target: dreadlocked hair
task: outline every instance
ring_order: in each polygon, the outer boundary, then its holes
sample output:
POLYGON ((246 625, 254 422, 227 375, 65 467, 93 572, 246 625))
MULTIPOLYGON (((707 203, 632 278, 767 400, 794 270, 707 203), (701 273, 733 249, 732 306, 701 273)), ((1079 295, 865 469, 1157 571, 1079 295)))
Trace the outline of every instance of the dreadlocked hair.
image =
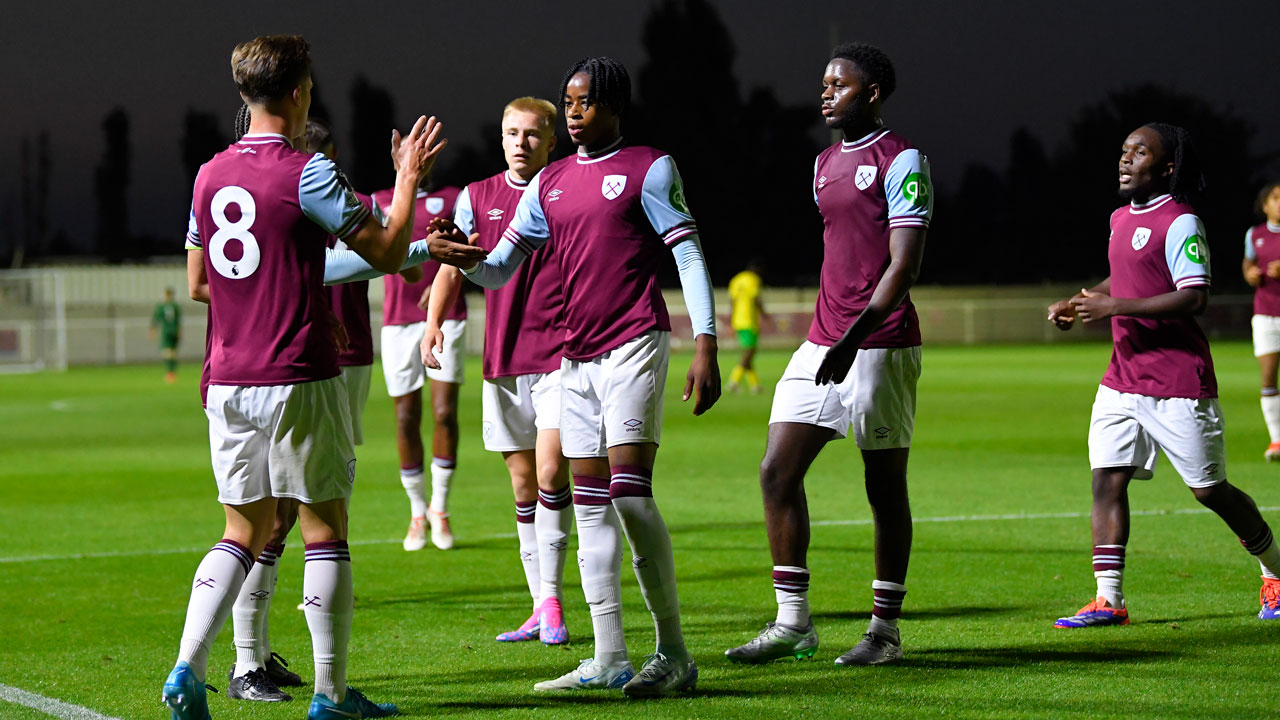
POLYGON ((1192 142, 1190 134, 1185 128, 1170 124, 1153 122, 1142 126, 1156 131, 1160 138, 1167 159, 1173 162, 1173 170, 1169 183, 1169 192, 1178 202, 1185 202, 1204 190, 1206 185, 1201 162, 1192 142))
POLYGON ((880 101, 887 101, 896 88, 896 73, 892 63, 886 54, 877 47, 864 43, 854 42, 840 45, 833 50, 831 59, 844 59, 853 63, 862 77, 865 84, 877 84, 880 88, 880 101))
POLYGON ((631 97, 631 83, 628 72, 622 63, 610 57, 601 56, 582 59, 573 64, 564 75, 558 96, 562 103, 573 75, 584 72, 589 76, 588 99, 592 104, 603 105, 610 108, 621 117, 629 109, 631 97))
POLYGON ((250 107, 246 104, 242 104, 236 115, 234 128, 235 140, 238 141, 248 132, 250 126, 251 114, 250 107))
POLYGON ((1257 196, 1254 206, 1255 213, 1260 217, 1266 218, 1264 210, 1264 206, 1267 200, 1274 190, 1280 187, 1280 179, 1276 179, 1264 184, 1261 188, 1257 196))

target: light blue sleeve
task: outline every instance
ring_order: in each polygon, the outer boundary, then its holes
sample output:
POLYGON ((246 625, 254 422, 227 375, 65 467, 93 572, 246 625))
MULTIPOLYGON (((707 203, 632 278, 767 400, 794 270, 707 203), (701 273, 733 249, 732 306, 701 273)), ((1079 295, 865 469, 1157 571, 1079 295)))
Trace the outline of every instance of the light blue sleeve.
POLYGON ((185 245, 185 250, 198 250, 202 249, 202 245, 194 212, 194 201, 191 207, 185 245))
POLYGON ((304 214, 323 229, 341 239, 346 237, 359 229, 370 215, 370 211, 356 195, 348 182, 334 163, 322 154, 317 153, 308 161, 301 174, 299 182, 299 204, 304 214))
POLYGON ((821 155, 815 158, 814 165, 813 180, 811 188, 815 204, 818 204, 817 189, 818 167, 821 155))
POLYGON ((461 191, 455 202, 453 222, 458 226, 462 233, 468 236, 474 232, 474 216, 473 211, 469 197, 469 185, 461 191))
POLYGON ((642 206, 652 227, 661 237, 668 246, 697 233, 696 223, 691 215, 684 195, 682 181, 673 158, 663 155, 652 164, 644 179, 641 196, 642 206))
POLYGON ((889 227, 928 227, 932 214, 934 202, 929 164, 926 156, 915 149, 907 149, 898 154, 891 163, 884 177, 884 187, 888 204, 889 227))
POLYGON ((1257 256, 1256 249, 1252 241, 1252 229, 1246 231, 1245 240, 1245 248, 1244 255, 1246 259, 1256 262, 1257 260, 1257 256))
POLYGON ((549 227, 540 201, 540 181, 542 170, 528 183, 521 197, 512 220, 504 234, 502 239, 510 239, 518 245, 522 244, 518 240, 524 240, 528 246, 527 254, 545 243, 549 237, 549 227))
POLYGON ((690 318, 694 336, 705 334, 715 337, 716 333, 714 302, 711 282, 698 236, 695 232, 671 247, 675 257, 685 302, 690 318))
MULTIPOLYGON (((344 243, 339 242, 337 246, 326 251, 326 259, 324 275, 324 284, 331 285, 373 279, 387 274, 374 268, 356 253, 346 247, 344 243)), ((420 265, 430 259, 426 239, 410 243, 406 260, 401 266, 401 270, 420 265)))
POLYGON ((1180 216, 1169 226, 1165 241, 1165 256, 1172 279, 1177 289, 1209 285, 1211 278, 1209 250, 1203 223, 1196 215, 1188 213, 1180 216))

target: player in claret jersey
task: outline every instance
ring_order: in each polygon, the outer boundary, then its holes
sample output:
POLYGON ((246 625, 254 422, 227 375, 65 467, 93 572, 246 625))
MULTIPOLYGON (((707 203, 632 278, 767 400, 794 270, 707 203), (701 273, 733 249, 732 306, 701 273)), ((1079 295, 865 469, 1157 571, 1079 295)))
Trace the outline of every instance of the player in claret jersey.
POLYGON ((1252 320, 1254 347, 1261 371, 1261 404, 1264 420, 1270 436, 1270 443, 1263 456, 1269 461, 1280 461, 1280 392, 1277 388, 1277 369, 1280 364, 1280 182, 1270 182, 1259 191, 1256 209, 1266 220, 1246 232, 1243 271, 1246 281, 1255 288, 1254 313, 1252 320))
MULTIPOLYGON (((482 264, 457 262, 469 278, 488 289, 503 286, 534 251, 551 241, 563 281, 565 334, 563 350, 560 433, 564 455, 570 459, 582 581, 593 622, 596 655, 562 677, 535 685, 536 690, 603 689, 622 687, 627 696, 647 697, 696 688, 697 669, 683 640, 670 537, 653 497, 652 472, 660 438, 663 394, 668 368, 670 322, 657 281, 657 267, 668 250, 675 255, 696 340, 696 352, 685 383, 685 400, 696 395, 695 415, 710 409, 720 394, 713 296, 695 225, 687 206, 674 160, 662 151, 624 143, 620 122, 630 102, 630 80, 625 68, 612 58, 596 57, 576 62, 565 75, 560 92, 568 130, 579 153, 546 166, 529 184, 500 243, 482 264), (622 632, 620 604, 621 529, 632 547, 634 570, 657 629, 657 650, 634 677, 622 632)), ((455 251, 455 241, 431 247, 433 257, 455 251)))
POLYGON ((866 492, 873 511, 876 573, 872 620, 860 643, 835 661, 845 666, 896 662, 902 654, 898 628, 912 536, 907 487, 907 464, 914 423, 916 386, 921 360, 919 323, 908 293, 919 272, 933 204, 927 158, 904 138, 883 125, 880 111, 897 86, 893 66, 882 51, 866 44, 846 44, 835 49, 823 76, 822 113, 829 127, 842 131, 843 140, 820 154, 815 163, 813 194, 824 222, 824 257, 815 316, 806 342, 796 351, 776 388, 761 476, 778 614, 752 641, 725 652, 730 661, 763 662, 785 657, 811 657, 819 644, 807 603, 809 523, 803 480, 808 467, 830 440, 846 437, 851 425, 864 462, 866 492))
POLYGON ((1095 287, 1049 307, 1049 319, 1065 331, 1077 317, 1087 323, 1110 319, 1115 349, 1094 401, 1089 436, 1089 453, 1092 470, 1092 537, 1096 598, 1073 616, 1057 619, 1054 627, 1073 628, 1130 623, 1122 585, 1129 521, 1127 488, 1132 478, 1150 479, 1160 449, 1200 502, 1220 516, 1260 562, 1263 576, 1260 619, 1280 619, 1280 548, 1252 499, 1226 480, 1223 424, 1209 343, 1195 319, 1207 306, 1211 272, 1204 227, 1188 200, 1204 187, 1199 162, 1185 129, 1154 122, 1134 130, 1123 142, 1119 165, 1119 194, 1130 203, 1112 213, 1108 256, 1111 275, 1095 287))
POLYGON ((346 508, 354 476, 350 419, 322 286, 327 236, 337 235, 378 269, 396 272, 406 257, 413 217, 412 192, 440 152, 439 123, 421 117, 404 141, 393 133, 393 155, 398 165, 396 195, 385 227, 374 220, 329 159, 293 150, 289 141, 302 135, 310 102, 310 46, 299 36, 269 36, 238 45, 232 53, 233 78, 252 115, 249 133, 201 167, 195 184, 187 242, 203 263, 203 273, 192 273, 191 295, 209 299, 212 329, 207 407, 214 472, 227 520, 223 538, 204 558, 195 573, 178 660, 161 693, 174 718, 209 718, 204 689, 209 646, 230 613, 242 584, 273 529, 277 497, 298 499, 305 547, 304 599, 313 642, 316 682, 309 718, 378 717, 395 713, 393 704, 374 704, 346 685, 346 653, 352 614, 352 590, 346 508))
MULTIPOLYGON (((559 264, 551 247, 524 262, 511 282, 498 289, 486 290, 483 367, 483 440, 487 450, 502 453, 510 474, 514 495, 520 556, 534 607, 531 616, 517 629, 497 635, 498 642, 540 640, 548 645, 569 641, 563 618, 563 571, 572 516, 568 469, 560 445, 560 382, 564 328, 562 320, 563 302, 559 264)), ((556 106, 547 101, 523 96, 504 107, 501 128, 502 149, 509 169, 488 179, 468 185, 457 199, 454 221, 462 234, 479 234, 478 245, 488 251, 496 248, 530 180, 545 167, 555 144, 556 106)), ((445 266, 437 274, 432 287, 421 354, 429 368, 441 365, 435 354, 445 349, 449 339, 441 327, 463 280, 457 268, 445 266)))
MULTIPOLYGON (((417 281, 397 275, 385 276, 381 349, 387 392, 394 400, 401 481, 411 504, 411 520, 402 546, 407 552, 425 548, 428 524, 433 544, 441 550, 451 549, 454 541, 448 518, 448 496, 457 460, 458 438, 457 400, 464 377, 464 335, 466 323, 466 304, 461 294, 448 310, 443 325, 446 341, 439 368, 425 368, 419 350, 425 326, 425 299, 440 266, 439 262, 426 262, 417 281), (422 386, 430 379, 430 397, 433 422, 430 505, 426 497, 424 477, 424 449, 421 436, 422 386)), ((434 219, 451 217, 459 190, 450 186, 430 191, 423 188, 417 189, 414 239, 427 238, 434 219)), ((385 207, 391 200, 390 189, 373 193, 374 202, 385 207)))

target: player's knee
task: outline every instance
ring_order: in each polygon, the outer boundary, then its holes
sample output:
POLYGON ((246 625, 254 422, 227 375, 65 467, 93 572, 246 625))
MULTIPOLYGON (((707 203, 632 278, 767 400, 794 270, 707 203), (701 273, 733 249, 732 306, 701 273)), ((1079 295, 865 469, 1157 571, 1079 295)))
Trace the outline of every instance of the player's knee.
POLYGON ((402 431, 407 430, 415 430, 419 428, 421 423, 421 413, 420 408, 404 405, 406 406, 397 406, 395 410, 395 415, 398 428, 402 431))
POLYGON ((780 462, 775 458, 767 456, 760 465, 760 482, 762 491, 766 498, 776 498, 788 495, 793 491, 796 484, 795 472, 785 463, 780 462))
POLYGON ((1224 481, 1207 487, 1196 487, 1190 488, 1197 501, 1208 508, 1214 509, 1229 503, 1233 496, 1233 487, 1228 483, 1224 481))
POLYGON ((432 410, 433 422, 438 426, 453 427, 457 427, 457 403, 450 401, 441 401, 433 404, 432 410))

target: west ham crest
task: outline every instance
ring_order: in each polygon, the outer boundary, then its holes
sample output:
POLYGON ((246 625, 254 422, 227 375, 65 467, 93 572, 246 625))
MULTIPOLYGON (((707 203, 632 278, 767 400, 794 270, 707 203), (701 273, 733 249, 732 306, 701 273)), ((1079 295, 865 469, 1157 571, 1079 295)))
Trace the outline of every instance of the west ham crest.
POLYGON ((425 204, 425 208, 427 212, 438 216, 444 209, 444 199, 436 197, 427 197, 425 204))
POLYGON ((1151 230, 1147 228, 1140 227, 1135 230, 1131 240, 1131 244, 1134 250, 1140 250, 1146 245, 1150 238, 1151 230))
POLYGON ((877 167, 873 165, 861 165, 857 167, 854 176, 854 182, 856 187, 861 190, 865 190, 871 186, 875 180, 877 172, 877 167))
POLYGON ((609 200, 615 199, 622 194, 626 184, 627 176, 623 175, 607 175, 603 178, 601 190, 604 197, 609 200))

